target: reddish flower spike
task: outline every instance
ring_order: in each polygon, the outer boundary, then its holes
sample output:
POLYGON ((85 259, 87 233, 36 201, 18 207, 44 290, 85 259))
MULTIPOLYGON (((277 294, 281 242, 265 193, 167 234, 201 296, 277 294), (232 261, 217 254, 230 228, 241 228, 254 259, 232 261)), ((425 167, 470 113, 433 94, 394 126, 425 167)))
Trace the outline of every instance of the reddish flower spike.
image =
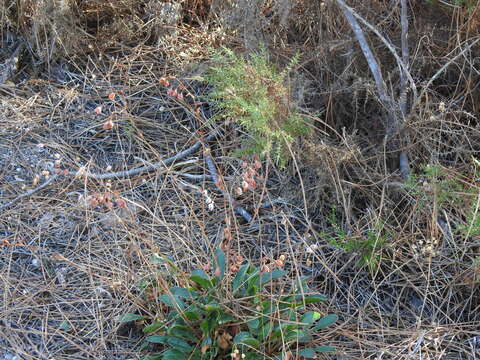
POLYGON ((126 208, 127 206, 127 204, 125 200, 121 198, 117 198, 115 202, 118 207, 121 208, 126 208))
POLYGON ((105 130, 109 130, 113 129, 114 125, 113 121, 110 119, 106 121, 103 125, 103 129, 105 130))

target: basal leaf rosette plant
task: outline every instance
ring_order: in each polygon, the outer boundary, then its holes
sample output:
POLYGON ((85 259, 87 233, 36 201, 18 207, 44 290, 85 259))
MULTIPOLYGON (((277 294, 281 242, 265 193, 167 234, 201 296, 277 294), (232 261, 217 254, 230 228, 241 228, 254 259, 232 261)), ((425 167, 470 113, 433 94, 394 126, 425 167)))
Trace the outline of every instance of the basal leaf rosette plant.
POLYGON ((162 306, 154 321, 149 321, 139 314, 124 314, 122 321, 132 321, 141 320, 148 324, 142 329, 146 336, 142 349, 150 352, 143 360, 177 360, 230 359, 237 360, 314 358, 319 353, 336 351, 332 346, 307 346, 313 343, 314 335, 337 320, 337 316, 333 314, 323 316, 318 312, 305 310, 309 305, 326 300, 323 296, 309 292, 306 278, 299 279, 286 290, 284 278, 288 272, 280 268, 265 272, 249 263, 242 264, 234 274, 226 274, 226 258, 223 250, 217 250, 214 257, 214 274, 210 275, 202 269, 196 269, 188 277, 187 286, 171 286, 157 297, 162 306))

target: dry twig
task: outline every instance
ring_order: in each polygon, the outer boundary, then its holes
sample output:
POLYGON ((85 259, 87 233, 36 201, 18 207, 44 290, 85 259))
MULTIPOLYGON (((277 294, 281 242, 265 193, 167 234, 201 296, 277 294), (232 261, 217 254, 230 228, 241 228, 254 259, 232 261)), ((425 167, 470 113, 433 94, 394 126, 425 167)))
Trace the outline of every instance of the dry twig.
POLYGON ((234 204, 234 201, 229 193, 221 188, 219 183, 219 179, 218 172, 211 156, 211 152, 210 148, 206 148, 204 153, 204 157, 212 180, 218 190, 227 198, 228 202, 234 209, 235 213, 241 216, 249 223, 253 220, 253 216, 245 209, 242 206, 234 204))

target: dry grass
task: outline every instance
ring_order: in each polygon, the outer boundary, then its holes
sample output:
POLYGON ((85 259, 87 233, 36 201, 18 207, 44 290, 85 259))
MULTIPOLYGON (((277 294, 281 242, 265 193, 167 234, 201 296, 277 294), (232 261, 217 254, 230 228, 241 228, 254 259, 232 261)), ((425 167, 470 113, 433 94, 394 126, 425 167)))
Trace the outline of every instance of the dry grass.
MULTIPOLYGON (((61 168, 73 172, 86 165, 93 173, 122 170, 157 162, 183 150, 215 127, 219 134, 209 144, 216 165, 236 203, 254 214, 253 224, 246 224, 212 182, 201 150, 164 170, 113 181, 65 178, 0 212, 0 280, 1 284, 0 349, 23 359, 137 359, 138 329, 120 327, 116 317, 127 312, 152 310, 139 294, 136 283, 154 270, 148 259, 154 252, 171 256, 182 269, 205 263, 214 249, 225 241, 225 228, 233 234, 227 246, 253 260, 285 254, 290 268, 314 277, 313 285, 330 299, 321 310, 341 316, 337 326, 320 334, 319 342, 338 347, 337 359, 474 359, 480 357, 479 234, 458 231, 462 225, 469 225, 469 207, 479 194, 478 175, 471 157, 479 157, 480 47, 467 48, 479 35, 480 2, 473 8, 430 6, 423 2, 411 2, 411 75, 424 95, 412 111, 398 139, 403 148, 385 147, 383 114, 367 64, 340 10, 331 2, 292 0, 256 2, 242 0, 233 8, 223 1, 179 0, 183 10, 178 18, 150 16, 165 9, 160 2, 142 1, 60 1, 44 1, 6 1, 0 7, 2 62, 9 60, 19 39, 27 44, 8 82, 0 85, 0 198, 2 204, 46 179, 41 174, 59 159, 61 168), (274 61, 285 65, 297 49, 303 54, 292 80, 298 105, 313 121, 315 134, 291 149, 296 160, 282 173, 266 161, 259 172, 267 179, 256 189, 239 196, 234 194, 242 179, 242 161, 231 156, 243 132, 235 123, 207 124, 215 110, 202 96, 210 89, 196 78, 208 64, 209 48, 228 45, 243 53, 257 47, 259 37, 267 43, 274 61), (380 249, 379 267, 357 267, 360 254, 336 249, 327 239, 338 235, 338 226, 349 240, 364 239, 381 227, 388 242, 380 249), (408 150, 411 172, 420 176, 417 187, 408 186, 397 172, 399 151, 408 150), (103 194, 127 201, 128 208, 85 207, 87 196, 103 194), (198 108, 189 96, 180 101, 169 96, 159 80, 170 74, 174 87, 202 102, 199 117, 194 110, 198 108), (442 168, 441 179, 450 185, 446 200, 435 179, 422 170, 427 163, 442 168), (216 206, 209 212, 202 190, 207 189, 216 206), (444 64, 451 63, 426 89, 425 85, 444 64), (331 207, 336 207, 337 224, 330 222, 331 207), (113 130, 101 129, 108 118, 114 122, 113 130), (260 210, 261 205, 270 201, 275 205, 260 210)), ((396 45, 400 44, 399 6, 380 1, 349 1, 356 11, 396 45)), ((380 62, 389 91, 397 95, 400 74, 393 57, 379 39, 367 31, 370 46, 380 62)))

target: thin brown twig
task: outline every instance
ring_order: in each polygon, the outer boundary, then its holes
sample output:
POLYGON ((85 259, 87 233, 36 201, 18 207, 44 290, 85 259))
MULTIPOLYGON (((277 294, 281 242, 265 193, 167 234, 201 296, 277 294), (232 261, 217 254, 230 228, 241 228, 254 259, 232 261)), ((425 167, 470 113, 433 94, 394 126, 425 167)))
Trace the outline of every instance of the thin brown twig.
POLYGON ((434 81, 453 63, 466 52, 469 50, 480 41, 480 37, 468 45, 456 55, 452 58, 446 63, 428 80, 427 84, 423 87, 421 92, 420 92, 419 96, 414 97, 415 100, 411 108, 410 112, 409 117, 411 116, 413 110, 419 105, 421 100, 424 96, 434 81))

